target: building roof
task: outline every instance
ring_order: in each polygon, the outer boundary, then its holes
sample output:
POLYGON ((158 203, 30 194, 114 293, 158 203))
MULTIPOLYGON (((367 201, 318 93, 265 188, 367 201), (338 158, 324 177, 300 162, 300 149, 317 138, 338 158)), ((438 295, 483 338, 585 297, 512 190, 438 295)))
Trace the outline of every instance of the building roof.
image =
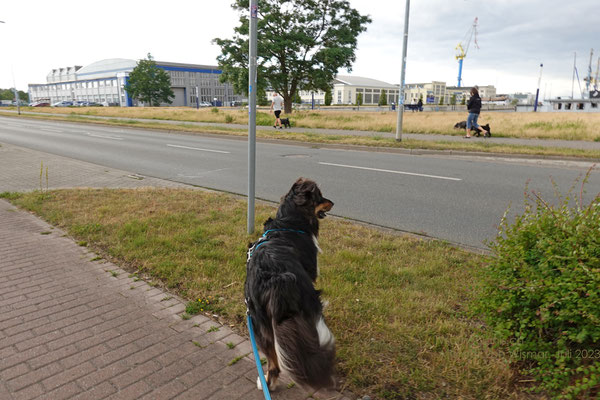
POLYGON ((335 79, 335 83, 340 83, 352 86, 370 87, 385 88, 389 88, 398 89, 398 86, 374 79, 356 76, 342 75, 337 75, 335 79))
POLYGON ((133 70, 137 65, 137 61, 129 59, 115 58, 113 59, 106 59, 95 62, 80 69, 77 72, 78 77, 92 77, 92 75, 102 75, 104 76, 109 75, 114 76, 117 72, 133 70))

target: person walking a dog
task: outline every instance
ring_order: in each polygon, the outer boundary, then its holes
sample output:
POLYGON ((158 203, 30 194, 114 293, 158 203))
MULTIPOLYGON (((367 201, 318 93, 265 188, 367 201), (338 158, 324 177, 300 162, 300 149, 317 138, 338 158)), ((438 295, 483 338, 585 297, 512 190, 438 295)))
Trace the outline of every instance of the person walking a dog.
POLYGON ((273 95, 273 97, 271 105, 270 110, 274 112, 276 118, 275 123, 273 127, 276 129, 278 125, 280 130, 282 127, 280 116, 283 106, 283 102, 284 104, 283 98, 280 96, 275 92, 273 95))
POLYGON ((481 108, 481 99, 477 87, 473 87, 470 92, 471 96, 467 104, 468 116, 466 126, 466 134, 463 138, 471 138, 471 131, 474 131, 478 134, 484 131, 477 123, 481 108))

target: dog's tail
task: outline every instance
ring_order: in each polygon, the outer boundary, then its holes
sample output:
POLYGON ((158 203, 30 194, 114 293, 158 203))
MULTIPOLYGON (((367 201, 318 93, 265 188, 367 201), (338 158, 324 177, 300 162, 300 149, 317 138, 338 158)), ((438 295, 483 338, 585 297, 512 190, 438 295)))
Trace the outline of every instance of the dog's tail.
POLYGON ((284 273, 275 278, 277 284, 272 286, 270 290, 265 293, 269 301, 267 305, 272 322, 275 349, 279 363, 280 368, 290 374, 295 383, 312 387, 313 389, 333 387, 335 383, 334 379, 335 339, 325 322, 321 312, 322 307, 320 302, 318 293, 309 282, 306 287, 299 289, 296 277, 290 273, 284 273))
POLYGON ((279 324, 274 324, 275 338, 275 347, 281 369, 289 373, 296 383, 309 386, 316 389, 326 387, 333 387, 335 383, 333 377, 335 350, 334 338, 321 316, 316 322, 305 320, 301 314, 283 321, 279 324))

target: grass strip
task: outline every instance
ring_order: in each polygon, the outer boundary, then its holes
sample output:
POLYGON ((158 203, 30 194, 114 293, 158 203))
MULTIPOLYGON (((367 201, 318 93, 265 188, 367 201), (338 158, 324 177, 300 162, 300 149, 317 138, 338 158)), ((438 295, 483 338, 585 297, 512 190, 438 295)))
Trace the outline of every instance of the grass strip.
MULTIPOLYGON (((323 221, 319 242, 323 252, 319 260, 321 275, 318 285, 329 304, 325 311, 327 322, 337 339, 338 370, 344 378, 344 385, 357 393, 369 393, 383 399, 416 398, 436 398, 491 399, 526 398, 510 386, 512 376, 508 355, 493 348, 483 325, 472 316, 472 304, 480 290, 480 273, 487 263, 485 258, 436 241, 424 241, 386 233, 338 219, 328 218, 323 221)), ((129 271, 156 281, 189 300, 212 298, 210 314, 217 313, 229 323, 245 330, 243 291, 247 244, 259 236, 258 232, 250 236, 246 232, 246 203, 231 196, 194 190, 154 189, 117 190, 103 189, 52 190, 41 197, 39 193, 8 193, 1 195, 19 206, 32 211, 65 230, 77 240, 86 241, 91 249, 129 271)), ((274 213, 275 207, 257 204, 257 226, 274 213)))

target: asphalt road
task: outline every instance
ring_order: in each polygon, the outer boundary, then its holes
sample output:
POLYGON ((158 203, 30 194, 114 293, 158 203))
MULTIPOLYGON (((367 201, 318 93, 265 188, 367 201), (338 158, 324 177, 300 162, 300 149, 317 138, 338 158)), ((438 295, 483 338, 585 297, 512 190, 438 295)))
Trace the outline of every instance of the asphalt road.
MULTIPOLYGON (((423 156, 363 151, 355 151, 259 142, 257 148, 256 197, 277 202, 299 176, 310 177, 318 182, 325 196, 336 202, 332 214, 400 230, 429 236, 472 247, 485 248, 483 241, 494 238, 501 218, 510 204, 510 216, 523 210, 523 194, 526 186, 542 193, 545 199, 553 200, 554 185, 565 194, 579 176, 585 174, 591 163, 434 155, 423 156)), ((245 140, 222 137, 176 134, 142 130, 47 121, 38 121, 0 117, 0 143, 3 142, 149 176, 240 194, 247 193, 248 146, 245 140)), ((600 171, 593 171, 586 186, 587 200, 600 192, 600 171)))

